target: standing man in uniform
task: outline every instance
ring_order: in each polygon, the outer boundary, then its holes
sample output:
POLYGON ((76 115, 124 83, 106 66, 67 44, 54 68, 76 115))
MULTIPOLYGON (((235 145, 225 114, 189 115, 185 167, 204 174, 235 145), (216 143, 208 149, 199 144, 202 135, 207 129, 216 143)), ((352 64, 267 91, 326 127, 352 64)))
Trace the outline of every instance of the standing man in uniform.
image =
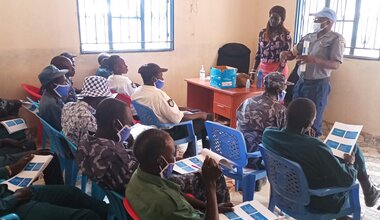
POLYGON ((317 112, 315 121, 312 127, 315 133, 314 136, 318 137, 322 135, 322 123, 323 113, 328 101, 328 96, 330 92, 330 78, 332 70, 338 69, 343 60, 343 53, 345 45, 345 41, 342 35, 331 30, 336 20, 336 12, 326 7, 317 13, 310 15, 315 16, 314 21, 314 32, 306 35, 300 41, 291 51, 285 51, 281 53, 281 60, 292 60, 296 58, 296 61, 306 65, 306 72, 298 72, 300 78, 293 90, 293 99, 300 97, 305 97, 310 99, 315 103, 317 112), (308 55, 301 55, 305 41, 310 42, 308 50, 308 55))
MULTIPOLYGON (((204 121, 212 119, 213 118, 204 112, 189 112, 188 107, 178 107, 177 105, 162 89, 164 85, 163 72, 165 72, 169 69, 162 68, 153 63, 149 63, 140 67, 138 71, 143 79, 144 85, 137 88, 135 92, 131 95, 131 99, 150 108, 155 114, 161 123, 172 123, 177 124, 182 121, 193 120, 194 131, 197 137, 202 139, 202 144, 204 148, 209 148, 209 142, 206 140, 207 132, 204 125, 204 121)), ((175 127, 167 131, 174 140, 186 135, 186 129, 182 129, 182 127, 175 127)), ((192 148, 189 146, 183 156, 184 158, 195 154, 192 148)))

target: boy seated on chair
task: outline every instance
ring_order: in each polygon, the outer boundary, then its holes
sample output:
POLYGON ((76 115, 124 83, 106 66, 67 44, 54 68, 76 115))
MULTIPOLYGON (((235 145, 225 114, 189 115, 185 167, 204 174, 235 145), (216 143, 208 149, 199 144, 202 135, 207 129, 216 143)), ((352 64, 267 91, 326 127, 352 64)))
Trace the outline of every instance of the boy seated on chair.
MULTIPOLYGON (((137 168, 139 164, 135 156, 131 147, 133 143, 133 138, 131 134, 130 136, 132 119, 130 110, 127 104, 119 100, 111 98, 107 98, 100 102, 96 110, 96 115, 97 129, 95 134, 88 133, 82 140, 78 146, 76 158, 79 167, 83 173, 87 175, 90 179, 106 189, 115 191, 123 194, 128 183, 133 173, 137 168)), ((185 175, 174 175, 170 178, 181 186, 181 191, 185 193, 192 193, 198 200, 206 200, 206 194, 203 186, 203 182, 200 173, 194 173, 185 175)), ((229 202, 230 199, 224 176, 221 174, 217 180, 217 196, 218 202, 229 202)), ((151 145, 151 149, 155 148, 155 145, 151 145)))
MULTIPOLYGON (((212 120, 212 116, 204 112, 189 112, 190 109, 186 107, 178 107, 174 100, 171 99, 162 89, 164 86, 164 82, 163 73, 169 70, 168 69, 162 68, 156 64, 152 63, 148 63, 140 67, 138 71, 140 74, 144 83, 141 87, 137 88, 135 92, 131 97, 133 101, 137 101, 138 103, 146 106, 153 111, 161 123, 172 123, 176 124, 183 121, 193 120, 194 131, 198 138, 202 138, 202 144, 204 148, 209 148, 209 144, 207 138, 206 140, 207 134, 204 124, 204 120, 212 120)), ((167 131, 172 137, 175 140, 186 135, 186 127, 175 127, 167 131)), ((187 157, 195 154, 192 148, 188 147, 183 157, 187 157)))
MULTIPOLYGON (((366 170, 364 157, 359 146, 355 145, 354 154, 350 155, 346 153, 343 160, 337 159, 333 154, 330 148, 319 139, 305 135, 305 132, 311 129, 316 116, 316 109, 315 104, 311 100, 304 98, 299 98, 292 101, 289 105, 287 111, 287 124, 285 129, 271 128, 267 128, 264 132, 262 141, 264 146, 285 158, 293 161, 299 163, 303 170, 307 179, 310 189, 317 189, 331 187, 349 187, 358 179, 363 191, 366 206, 371 207, 375 205, 380 196, 380 191, 376 189, 370 180, 366 170)), ((336 194, 331 196, 320 197, 312 196, 308 206, 313 209, 323 212, 335 213, 339 211, 344 203, 346 198, 344 194, 336 194)))
POLYGON ((61 117, 62 129, 63 132, 77 147, 81 140, 89 131, 94 133, 96 131, 97 127, 95 116, 95 110, 98 104, 105 98, 113 96, 110 90, 104 77, 96 76, 89 76, 84 79, 83 87, 81 93, 78 95, 79 99, 77 102, 70 102, 65 104, 62 110, 62 115, 61 117))
MULTIPOLYGON (((207 204, 201 203, 188 196, 184 196, 178 185, 169 180, 172 174, 175 161, 175 149, 174 142, 168 133, 162 130, 154 129, 150 129, 140 134, 137 138, 133 150, 140 164, 138 169, 134 173, 126 189, 126 196, 137 215, 141 219, 219 219, 218 214, 218 207, 216 191, 217 180, 221 174, 219 167, 213 159, 206 157, 202 169, 202 175, 207 193, 207 204)), ((232 211, 232 203, 228 203, 221 206, 224 211, 232 211)))
MULTIPOLYGON (((48 186, 32 186, 19 189, 13 192, 8 189, 6 184, 0 184, 0 216, 14 212, 23 220, 33 220, 37 219, 42 220, 60 219, 65 220, 72 220, 87 219, 89 220, 106 219, 108 211, 108 206, 103 202, 88 196, 77 188, 62 185, 48 186)), ((0 169, 0 179, 6 179, 12 177, 22 171, 27 163, 34 157, 30 154, 21 158, 15 163, 5 167, 1 166, 0 169)))

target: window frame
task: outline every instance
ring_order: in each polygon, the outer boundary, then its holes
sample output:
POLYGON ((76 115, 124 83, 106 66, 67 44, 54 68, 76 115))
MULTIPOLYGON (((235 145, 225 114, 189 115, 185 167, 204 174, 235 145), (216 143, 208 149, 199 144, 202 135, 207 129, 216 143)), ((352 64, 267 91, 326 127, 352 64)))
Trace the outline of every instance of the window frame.
MULTIPOLYGON (((78 24, 80 49, 80 54, 98 54, 103 52, 110 53, 131 53, 154 52, 159 52, 174 51, 174 0, 165 0, 169 6, 167 12, 170 13, 168 16, 170 20, 169 23, 170 28, 168 28, 170 36, 169 40, 170 44, 170 48, 154 49, 145 49, 145 38, 144 21, 144 6, 145 0, 141 0, 141 4, 140 8, 141 12, 141 49, 127 49, 119 50, 111 49, 114 43, 110 40, 108 50, 100 50, 84 51, 82 45, 83 45, 81 35, 82 37, 80 21, 79 2, 81 0, 76 0, 77 8, 77 20, 78 24)), ((112 0, 107 0, 108 9, 107 18, 108 23, 108 27, 112 27, 112 15, 110 12, 110 1, 112 0)), ((112 39, 112 28, 108 28, 108 32, 105 33, 112 39)))
MULTIPOLYGON (((359 26, 360 14, 362 0, 355 0, 355 12, 353 22, 353 29, 351 35, 351 45, 346 45, 345 50, 349 50, 349 54, 345 54, 344 57, 346 58, 362 60, 367 60, 380 61, 380 49, 377 49, 373 48, 373 50, 378 50, 378 54, 377 58, 373 57, 367 57, 363 56, 355 55, 354 54, 355 49, 364 49, 362 48, 357 48, 356 45, 359 26)), ((294 32, 294 45, 296 45, 302 37, 301 35, 300 37, 300 29, 303 24, 301 12, 302 2, 307 0, 297 0, 296 5, 295 31, 294 32)), ((329 7, 331 2, 331 0, 317 0, 320 1, 324 1, 325 3, 324 7, 329 7)))

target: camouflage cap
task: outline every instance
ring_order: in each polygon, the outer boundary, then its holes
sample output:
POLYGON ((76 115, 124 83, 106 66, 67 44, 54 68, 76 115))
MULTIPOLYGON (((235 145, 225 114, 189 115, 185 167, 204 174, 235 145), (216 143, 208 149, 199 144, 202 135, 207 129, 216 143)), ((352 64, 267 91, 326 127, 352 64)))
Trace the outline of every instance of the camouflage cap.
POLYGON ((282 88, 286 85, 294 85, 294 83, 288 82, 283 74, 282 74, 278 72, 271 72, 273 73, 269 73, 266 77, 265 75, 264 82, 265 89, 266 88, 282 88))

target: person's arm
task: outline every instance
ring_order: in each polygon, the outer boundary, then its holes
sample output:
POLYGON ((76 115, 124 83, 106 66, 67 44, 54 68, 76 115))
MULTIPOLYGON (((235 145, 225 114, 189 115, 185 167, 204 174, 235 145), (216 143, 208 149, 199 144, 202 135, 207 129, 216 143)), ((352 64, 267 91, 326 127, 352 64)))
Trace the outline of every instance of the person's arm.
MULTIPOLYGON (((292 39, 290 33, 287 33, 285 37, 286 37, 284 44, 284 46, 280 49, 283 51, 289 51, 291 47, 292 39)), ((287 61, 282 59, 280 59, 280 64, 278 70, 276 71, 281 72, 282 72, 284 68, 286 65, 287 61)))
POLYGON ((336 187, 348 187, 352 185, 356 180, 357 172, 353 165, 352 165, 355 159, 349 158, 345 159, 346 163, 340 163, 338 159, 334 156, 329 148, 321 142, 323 148, 328 150, 321 150, 321 155, 318 155, 320 165, 322 174, 330 183, 336 187))
POLYGON ((198 113, 187 114, 185 113, 181 121, 187 121, 197 119, 207 120, 207 116, 208 114, 204 112, 196 112, 198 113))
POLYGON ((203 177, 206 188, 207 194, 207 200, 205 216, 205 220, 218 220, 219 218, 218 212, 218 208, 216 192, 216 182, 217 178, 221 175, 221 172, 217 164, 213 159, 206 156, 206 158, 204 161, 202 168, 202 177, 203 177))
POLYGON ((253 71, 256 72, 261 60, 261 53, 260 46, 260 42, 262 42, 262 38, 263 38, 264 31, 263 30, 259 33, 259 37, 257 47, 257 51, 255 57, 255 62, 253 66, 253 71))
POLYGON ((304 63, 315 64, 327 69, 331 69, 334 70, 338 69, 341 63, 340 61, 334 60, 328 60, 320 58, 315 56, 309 55, 300 55, 296 57, 297 61, 297 62, 304 63))

